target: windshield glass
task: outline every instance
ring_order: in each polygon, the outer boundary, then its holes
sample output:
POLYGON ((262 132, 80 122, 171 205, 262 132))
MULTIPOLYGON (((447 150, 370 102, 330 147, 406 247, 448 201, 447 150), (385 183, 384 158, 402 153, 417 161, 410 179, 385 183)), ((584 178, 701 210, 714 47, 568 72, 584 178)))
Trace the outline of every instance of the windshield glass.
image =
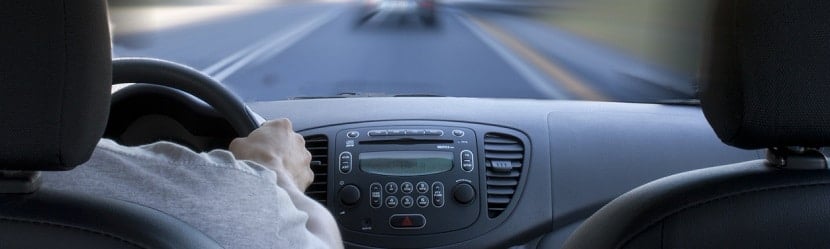
POLYGON ((109 0, 116 57, 154 57, 186 64, 214 77, 246 101, 262 101, 304 98, 350 96, 436 96, 653 102, 695 98, 696 72, 700 55, 702 19, 705 15, 705 1, 689 0, 333 0, 310 1, 288 0, 109 0))

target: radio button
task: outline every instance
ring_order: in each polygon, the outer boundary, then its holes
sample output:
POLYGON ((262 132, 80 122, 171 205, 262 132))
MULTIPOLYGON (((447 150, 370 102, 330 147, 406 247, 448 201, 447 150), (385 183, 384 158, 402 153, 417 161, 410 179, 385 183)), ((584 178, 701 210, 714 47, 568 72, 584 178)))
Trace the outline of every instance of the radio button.
POLYGON ((425 193, 429 191, 429 185, 425 182, 418 182, 416 186, 417 191, 420 193, 425 193))
POLYGON ((380 208, 382 204, 382 187, 380 183, 372 183, 370 186, 370 206, 374 208, 380 208))
POLYGON ((467 172, 471 172, 473 169, 473 164, 471 160, 463 160, 462 162, 461 169, 467 172))
POLYGON ((354 205, 358 203, 360 199, 360 190, 356 187, 358 186, 351 185, 347 185, 340 189, 340 190, 338 194, 340 200, 342 204, 346 206, 350 206, 354 205))
POLYGON ((359 137, 360 133, 357 131, 351 131, 347 132, 346 136, 349 138, 355 138, 359 137))
POLYGON ((406 135, 406 134, 405 130, 399 129, 390 129, 392 130, 387 130, 387 134, 390 136, 402 136, 406 135))
POLYGON ((385 186, 385 189, 388 194, 394 194, 396 193, 398 189, 398 185, 396 183, 392 182, 387 182, 385 186))
POLYGON ((405 208, 410 208, 412 207, 414 203, 414 199, 410 196, 403 196, 400 201, 402 206, 405 208))
POLYGON ((468 204, 472 202, 475 198, 475 191, 473 187, 469 184, 467 183, 460 183, 453 188, 453 196, 456 201, 462 204, 468 204))
POLYGON ((417 205, 422 208, 424 208, 428 206, 429 204, 429 198, 426 196, 420 195, 422 196, 418 196, 417 201, 417 205))
POLYGON ((462 156, 462 160, 472 160, 473 158, 473 154, 472 152, 468 150, 463 150, 461 156, 462 156))
POLYGON ((424 130, 419 130, 421 129, 414 130, 414 129, 412 130, 406 130, 405 132, 407 136, 422 136, 426 135, 426 131, 424 130))
POLYGON ((454 136, 461 137, 465 135, 465 132, 461 130, 453 130, 452 133, 454 136))
POLYGON ((390 208, 394 208, 398 206, 398 201, 397 197, 393 196, 388 196, 385 201, 386 207, 390 208))
POLYGON ((408 182, 403 182, 401 185, 401 191, 406 194, 409 194, 413 192, 414 187, 412 183, 408 182))
POLYGON ((340 172, 344 174, 346 174, 350 172, 351 170, 351 164, 347 162, 341 162, 340 167, 340 172))
POLYGON ((442 207, 444 204, 444 194, 445 196, 444 185, 440 182, 434 182, 432 185, 432 201, 434 206, 437 207, 442 207))
POLYGON ((342 152, 339 156, 339 171, 344 174, 345 174, 349 173, 352 169, 352 155, 351 153, 347 151, 348 152, 342 152))
POLYGON ((371 130, 366 133, 370 136, 387 136, 388 134, 389 133, 385 130, 371 130))
POLYGON ((381 201, 379 197, 372 196, 372 199, 370 200, 370 204, 372 208, 380 208, 381 206, 381 201))
POLYGON ((469 172, 473 171, 474 167, 473 158, 473 153, 469 150, 463 150, 461 153, 462 162, 461 165, 462 170, 469 172))
POLYGON ((424 216, 419 214, 395 214, 390 217, 389 221, 389 225, 394 229, 419 229, 425 227, 426 220, 424 216))
POLYGON ((426 135, 431 136, 443 136, 444 132, 441 130, 436 130, 430 129, 432 130, 426 130, 426 135))

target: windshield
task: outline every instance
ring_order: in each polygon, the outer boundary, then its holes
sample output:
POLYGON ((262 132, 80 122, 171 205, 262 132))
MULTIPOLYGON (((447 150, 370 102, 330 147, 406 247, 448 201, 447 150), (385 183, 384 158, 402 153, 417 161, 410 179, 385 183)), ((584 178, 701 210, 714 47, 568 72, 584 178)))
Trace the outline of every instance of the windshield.
POLYGON ((696 74, 700 55, 702 19, 705 15, 705 1, 689 0, 335 0, 308 1, 291 0, 109 0, 116 57, 154 57, 186 64, 214 77, 246 101, 261 101, 324 97, 423 96, 595 100, 601 101, 654 102, 695 98, 696 74))

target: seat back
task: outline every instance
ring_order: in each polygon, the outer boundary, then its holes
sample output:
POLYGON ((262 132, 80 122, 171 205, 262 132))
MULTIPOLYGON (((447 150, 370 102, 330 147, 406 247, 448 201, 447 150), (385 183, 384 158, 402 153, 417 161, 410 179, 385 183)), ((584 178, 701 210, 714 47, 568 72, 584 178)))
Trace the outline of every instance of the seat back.
POLYGON ((817 0, 770 1, 722 0, 713 2, 714 11, 709 29, 701 86, 701 104, 706 117, 723 143, 746 149, 768 148, 767 159, 702 169, 669 176, 641 186, 622 195, 603 207, 578 227, 565 243, 564 248, 572 249, 581 248, 830 248, 830 237, 824 234, 830 227, 830 172, 827 167, 827 160, 819 148, 830 144, 830 70, 830 2, 817 0))
POLYGON ((111 48, 105 0, 2 0, 0 4, 0 102, 0 248, 221 248, 215 241, 182 221, 154 209, 123 201, 86 196, 54 190, 40 190, 40 171, 70 170, 89 159, 104 131, 109 110, 111 82, 111 48))
POLYGON ((80 249, 97 248, 115 249, 119 248, 172 249, 211 249, 222 248, 211 238, 184 222, 157 210, 129 202, 45 189, 29 194, 13 194, 0 196, 0 248, 9 249, 53 248, 76 248, 80 249))

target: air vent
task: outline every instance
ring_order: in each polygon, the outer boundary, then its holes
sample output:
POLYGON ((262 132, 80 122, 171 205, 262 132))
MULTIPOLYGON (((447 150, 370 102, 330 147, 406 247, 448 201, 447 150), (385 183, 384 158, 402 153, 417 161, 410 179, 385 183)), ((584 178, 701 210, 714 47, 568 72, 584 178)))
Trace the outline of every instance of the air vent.
POLYGON ((516 192, 521 174, 524 156, 524 147, 522 143, 518 138, 508 135, 497 133, 486 133, 484 140, 486 177, 487 191, 487 204, 489 217, 494 218, 498 216, 507 208, 516 192))
POLYGON ((327 199, 328 167, 329 163, 328 156, 328 140, 326 136, 322 135, 306 136, 305 139, 306 143, 305 145, 307 149, 311 154, 312 158, 310 166, 314 174, 314 179, 310 187, 306 190, 306 194, 313 199, 317 200, 324 205, 326 205, 327 199))

